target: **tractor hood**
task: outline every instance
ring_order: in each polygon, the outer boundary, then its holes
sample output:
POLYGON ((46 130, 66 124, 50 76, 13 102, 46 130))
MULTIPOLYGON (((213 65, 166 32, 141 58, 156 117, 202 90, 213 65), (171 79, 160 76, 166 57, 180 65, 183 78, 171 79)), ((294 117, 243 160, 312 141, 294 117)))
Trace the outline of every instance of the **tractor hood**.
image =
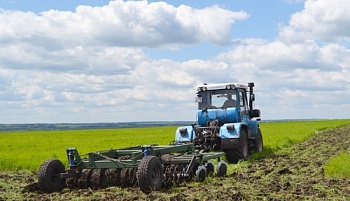
POLYGON ((238 122, 239 118, 239 116, 237 108, 228 108, 226 109, 210 109, 198 110, 197 115, 197 121, 199 125, 203 127, 207 126, 207 122, 215 120, 218 120, 219 125, 222 125, 226 123, 233 123, 238 122))

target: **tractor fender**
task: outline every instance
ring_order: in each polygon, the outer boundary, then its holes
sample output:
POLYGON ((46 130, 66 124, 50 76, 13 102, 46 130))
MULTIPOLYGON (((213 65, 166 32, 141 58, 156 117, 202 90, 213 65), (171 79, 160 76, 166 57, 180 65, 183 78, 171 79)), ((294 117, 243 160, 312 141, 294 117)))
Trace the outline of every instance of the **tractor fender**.
POLYGON ((228 123, 221 126, 220 131, 221 145, 221 149, 225 150, 226 149, 230 149, 235 148, 240 146, 240 142, 241 134, 242 129, 246 129, 247 125, 243 122, 238 122, 240 123, 228 123))
POLYGON ((225 139, 227 138, 231 139, 236 138, 240 138, 241 130, 241 129, 247 125, 243 122, 240 122, 236 123, 227 123, 220 127, 220 131, 219 136, 221 139, 225 139))
POLYGON ((253 121, 249 121, 247 122, 248 130, 248 135, 249 137, 253 137, 257 136, 258 132, 259 124, 259 122, 254 120, 253 121))
POLYGON ((181 126, 183 127, 178 127, 176 131, 175 138, 175 142, 176 144, 180 144, 190 142, 193 140, 194 136, 194 131, 192 126, 181 126))

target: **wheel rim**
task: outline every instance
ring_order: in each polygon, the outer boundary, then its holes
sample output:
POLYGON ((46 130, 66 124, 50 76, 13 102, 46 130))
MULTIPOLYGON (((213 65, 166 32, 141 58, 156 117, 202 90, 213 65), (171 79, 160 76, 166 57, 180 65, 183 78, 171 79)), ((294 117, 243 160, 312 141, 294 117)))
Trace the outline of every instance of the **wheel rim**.
POLYGON ((52 183, 55 183, 60 182, 60 176, 59 178, 60 172, 57 168, 55 170, 54 168, 52 175, 51 174, 51 179, 52 183))
POLYGON ((157 184, 160 180, 161 176, 161 174, 160 176, 161 172, 158 166, 157 166, 153 168, 152 169, 151 180, 153 184, 157 184))

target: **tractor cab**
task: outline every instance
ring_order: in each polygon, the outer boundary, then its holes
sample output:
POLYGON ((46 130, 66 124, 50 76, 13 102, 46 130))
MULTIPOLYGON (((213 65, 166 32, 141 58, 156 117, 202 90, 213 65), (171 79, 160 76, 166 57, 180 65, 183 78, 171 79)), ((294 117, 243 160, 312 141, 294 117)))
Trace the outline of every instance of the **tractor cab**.
POLYGON ((253 102, 255 98, 253 91, 253 83, 246 85, 234 83, 226 83, 222 84, 212 84, 210 85, 206 84, 202 85, 197 88, 197 96, 196 101, 198 104, 198 109, 197 116, 199 124, 203 126, 209 121, 216 119, 218 119, 220 125, 227 123, 231 123, 238 122, 254 118, 255 117, 259 117, 260 115, 258 110, 253 110, 253 102), (250 91, 247 89, 250 88, 250 91))

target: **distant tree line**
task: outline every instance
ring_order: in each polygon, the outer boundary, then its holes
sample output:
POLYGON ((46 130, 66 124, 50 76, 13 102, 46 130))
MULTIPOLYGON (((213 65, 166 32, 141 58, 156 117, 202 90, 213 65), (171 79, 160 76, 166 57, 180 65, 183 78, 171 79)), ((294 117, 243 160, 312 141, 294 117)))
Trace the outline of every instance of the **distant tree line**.
POLYGON ((189 125, 195 122, 187 121, 156 121, 152 122, 131 122, 109 123, 43 123, 21 124, 0 124, 0 131, 22 131, 45 130, 73 130, 94 129, 102 129, 121 128, 125 128, 146 127, 169 126, 178 126, 189 125))

